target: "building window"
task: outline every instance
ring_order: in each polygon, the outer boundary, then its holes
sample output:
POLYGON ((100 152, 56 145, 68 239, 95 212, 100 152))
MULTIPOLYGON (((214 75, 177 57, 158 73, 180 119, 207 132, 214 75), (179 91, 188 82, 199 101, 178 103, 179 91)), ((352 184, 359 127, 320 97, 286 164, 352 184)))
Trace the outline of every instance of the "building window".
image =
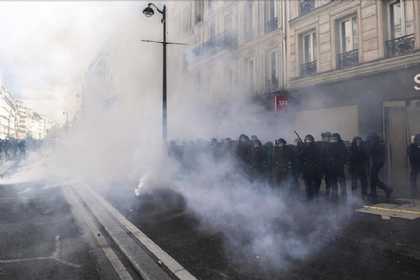
POLYGON ((317 64, 316 57, 316 34, 314 30, 309 32, 308 32, 301 35, 300 39, 301 43, 301 60, 300 75, 303 76, 307 76, 316 73, 317 69, 316 64, 317 64))
POLYGON ((315 7, 315 0, 300 0, 299 4, 299 8, 300 14, 301 16, 306 14, 312 11, 315 7))
POLYGON ((202 22, 204 13, 204 1, 202 0, 196 0, 194 3, 195 7, 194 8, 194 20, 195 24, 202 22))
POLYGON ((403 12, 404 14, 403 4, 402 6, 401 0, 396 1, 392 2, 389 5, 389 13, 390 31, 390 35, 391 39, 399 38, 400 37, 405 35, 405 25, 403 21, 404 17, 403 12))
POLYGON ((385 43, 386 52, 386 56, 390 57, 402 55, 410 53, 414 50, 415 46, 415 38, 413 26, 413 20, 412 7, 410 7, 411 1, 401 0, 394 0, 392 1, 388 1, 386 9, 387 9, 388 31, 388 39, 385 43))
POLYGON ((356 65, 359 63, 358 42, 358 31, 357 18, 354 14, 354 16, 348 17, 337 22, 338 47, 337 62, 337 67, 342 68, 356 65))
POLYGON ((278 10, 277 12, 278 6, 278 1, 276 0, 267 0, 265 3, 265 22, 264 29, 265 33, 269 33, 274 31, 278 29, 278 10))
POLYGON ((254 29, 253 22, 253 1, 246 1, 245 4, 245 16, 244 21, 245 25, 244 34, 244 39, 245 41, 249 41, 253 39, 254 37, 254 32, 253 27, 254 29))
POLYGON ((191 14, 192 16, 190 7, 186 7, 188 8, 185 8, 183 13, 182 20, 182 28, 185 33, 190 34, 192 31, 191 16, 191 14))
POLYGON ((280 58, 280 54, 279 50, 273 50, 268 53, 266 59, 266 91, 271 92, 273 92, 279 89, 280 64, 279 60, 280 58))

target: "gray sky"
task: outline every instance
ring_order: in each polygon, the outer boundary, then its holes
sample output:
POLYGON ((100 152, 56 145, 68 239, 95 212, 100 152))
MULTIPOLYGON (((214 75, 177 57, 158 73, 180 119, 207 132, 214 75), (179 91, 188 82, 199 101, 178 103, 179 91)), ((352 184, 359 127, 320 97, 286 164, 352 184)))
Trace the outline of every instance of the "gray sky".
POLYGON ((62 111, 71 111, 74 106, 77 91, 86 69, 103 44, 116 29, 120 28, 119 21, 127 10, 139 7, 143 3, 135 2, 109 2, 105 1, 91 2, 76 1, 72 2, 60 2, 46 1, 18 2, 0 2, 0 35, 2 39, 0 46, 0 79, 3 84, 10 89, 15 97, 23 99, 35 110, 55 120, 62 120, 62 111))

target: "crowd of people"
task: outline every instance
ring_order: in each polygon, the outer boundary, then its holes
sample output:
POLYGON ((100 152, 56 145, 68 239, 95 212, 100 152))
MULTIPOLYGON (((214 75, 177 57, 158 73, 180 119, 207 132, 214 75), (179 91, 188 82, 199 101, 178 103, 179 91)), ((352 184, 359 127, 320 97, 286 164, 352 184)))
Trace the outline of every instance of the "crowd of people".
MULTIPOLYGON (((236 170, 241 173, 252 181, 259 180, 275 188, 282 188, 293 193, 300 189, 300 181, 304 185, 307 200, 312 200, 319 197, 322 192, 329 199, 336 201, 347 196, 348 191, 346 178, 350 178, 352 193, 359 189, 364 200, 377 201, 377 188, 382 189, 389 200, 393 190, 380 179, 380 172, 384 166, 386 158, 386 149, 383 140, 376 134, 369 135, 365 140, 360 137, 355 137, 351 143, 346 143, 338 133, 325 132, 321 134, 321 138, 319 142, 310 134, 301 139, 299 135, 294 144, 288 144, 284 138, 277 139, 273 142, 269 141, 263 144, 257 136, 240 135, 238 141, 230 138, 218 139, 213 138, 210 142, 201 140, 180 143, 172 140, 169 146, 169 155, 182 163, 186 170, 194 170, 199 156, 204 153, 211 156, 215 161, 222 160, 227 158, 234 159, 236 170), (325 186, 325 191, 321 192, 321 185, 325 186)), ((416 195, 416 184, 417 176, 420 172, 420 134, 415 136, 413 141, 408 148, 408 155, 411 165, 411 184, 412 196, 416 195)))
POLYGON ((25 140, 7 139, 0 139, 0 160, 14 160, 18 158, 23 158, 26 154, 26 147, 27 145, 25 140))

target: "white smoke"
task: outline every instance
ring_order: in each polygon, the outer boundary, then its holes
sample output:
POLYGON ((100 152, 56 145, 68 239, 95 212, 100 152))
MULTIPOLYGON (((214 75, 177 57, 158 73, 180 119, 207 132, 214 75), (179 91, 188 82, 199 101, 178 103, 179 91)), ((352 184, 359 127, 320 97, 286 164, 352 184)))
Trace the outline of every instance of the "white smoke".
MULTIPOLYGON (((139 13, 146 3, 140 2, 120 3, 115 13, 108 13, 107 25, 114 25, 106 35, 107 40, 101 40, 97 43, 89 37, 92 48, 98 51, 80 86, 83 105, 80 114, 69 129, 47 143, 37 159, 33 155, 26 163, 31 165, 22 166, 14 176, 3 179, 2 183, 37 180, 43 180, 56 185, 74 180, 81 181, 103 189, 122 184, 129 184, 133 189, 140 184, 145 189, 145 180, 141 181, 145 174, 154 185, 170 187, 179 192, 186 198, 188 207, 202 219, 202 225, 223 232, 227 242, 227 253, 234 255, 238 252, 251 256, 260 256, 268 266, 286 268, 291 260, 304 258, 319 249, 328 237, 335 235, 349 211, 349 205, 334 211, 324 207, 318 209, 317 203, 308 205, 290 197, 279 191, 273 191, 262 183, 249 181, 241 175, 231 160, 216 162, 204 156, 193 171, 185 172, 175 161, 168 159, 161 138, 161 46, 143 43, 141 39, 159 39, 161 28, 158 15, 147 20, 139 13)), ((237 137, 242 133, 259 135, 263 140, 271 140, 282 136, 289 139, 291 129, 287 118, 280 120, 278 115, 269 112, 262 106, 252 101, 242 86, 236 85, 227 95, 225 90, 213 95, 206 95, 197 91, 195 76, 185 75, 180 70, 179 57, 171 57, 171 49, 168 54, 171 67, 169 73, 169 138, 186 140, 215 137, 237 137)), ((226 88, 224 81, 213 82, 205 87, 226 88)), ((76 11, 85 9, 84 3, 74 3, 76 11)), ((70 66, 82 63, 79 59, 75 59, 70 66)), ((225 60, 226 65, 234 63, 230 58, 225 60)))

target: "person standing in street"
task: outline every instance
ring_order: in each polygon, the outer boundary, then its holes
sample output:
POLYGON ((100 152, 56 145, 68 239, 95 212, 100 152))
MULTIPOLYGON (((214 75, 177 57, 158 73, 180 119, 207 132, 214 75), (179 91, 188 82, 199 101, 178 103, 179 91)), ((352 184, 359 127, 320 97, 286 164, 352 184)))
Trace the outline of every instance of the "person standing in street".
POLYGON ((367 199, 367 189, 368 185, 367 178, 367 172, 366 172, 368 164, 369 158, 366 148, 361 137, 355 137, 352 142, 349 153, 349 163, 350 167, 349 169, 351 177, 352 192, 355 192, 358 188, 358 182, 360 182, 362 199, 365 200, 367 199))
POLYGON ((287 144, 286 139, 281 138, 277 140, 276 139, 275 143, 273 155, 273 165, 272 172, 273 182, 274 186, 284 189, 290 189, 290 183, 292 163, 292 156, 291 151, 287 144))
POLYGON ((407 153, 409 158, 411 170, 410 171, 410 181, 411 195, 413 199, 416 198, 417 194, 417 179, 418 175, 420 172, 420 134, 416 134, 418 135, 415 135, 413 143, 410 144, 408 148, 408 152, 407 153))
POLYGON ((325 185, 325 195, 328 199, 329 198, 331 191, 331 179, 330 181, 327 165, 327 161, 329 157, 330 146, 331 134, 330 132, 323 132, 321 135, 321 141, 317 143, 320 149, 321 155, 321 183, 323 178, 324 179, 325 185))
POLYGON ((368 140, 370 163, 370 185, 371 189, 369 197, 370 196, 371 200, 375 202, 377 199, 377 186, 384 191, 386 196, 386 199, 389 200, 393 190, 383 182, 379 179, 379 173, 383 167, 385 162, 385 144, 377 134, 373 134, 369 136, 368 140))
POLYGON ((344 199, 347 195, 347 188, 345 172, 345 166, 347 162, 348 156, 347 148, 339 133, 334 133, 333 135, 332 133, 331 141, 333 145, 336 145, 337 154, 336 155, 336 167, 338 172, 337 174, 337 178, 340 189, 340 194, 344 199))
POLYGON ((252 141, 251 158, 251 173, 252 171, 251 179, 259 181, 263 179, 264 171, 264 160, 265 158, 264 149, 260 140, 256 139, 252 141))
POLYGON ((316 145, 315 141, 313 136, 309 134, 305 136, 304 143, 299 145, 299 160, 301 161, 302 169, 302 175, 305 185, 306 195, 308 200, 312 200, 318 197, 320 188, 321 180, 321 153, 318 145, 316 145))

